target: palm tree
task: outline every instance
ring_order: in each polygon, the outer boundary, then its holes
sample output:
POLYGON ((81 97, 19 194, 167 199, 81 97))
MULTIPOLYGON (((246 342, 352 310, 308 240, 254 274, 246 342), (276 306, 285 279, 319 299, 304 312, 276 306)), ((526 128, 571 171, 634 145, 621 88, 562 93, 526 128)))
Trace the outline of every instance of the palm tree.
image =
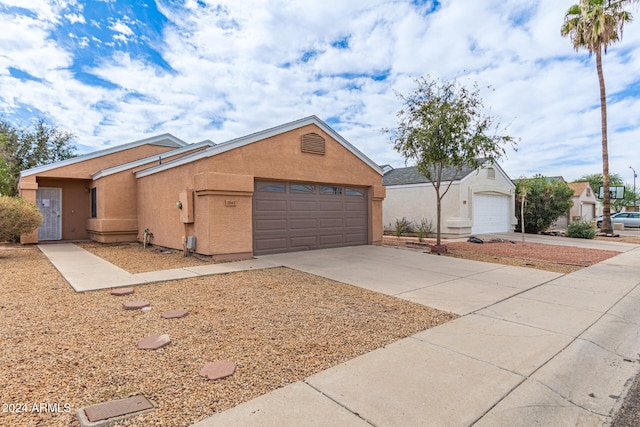
POLYGON ((590 54, 595 53, 597 70, 600 88, 602 143, 604 205, 601 231, 607 234, 613 233, 610 216, 610 188, 608 153, 607 130, 606 95, 605 85, 602 64, 602 52, 606 53, 607 47, 621 38, 624 24, 632 21, 632 16, 628 11, 624 10, 624 6, 629 3, 637 3, 638 0, 580 0, 579 4, 572 5, 565 14, 565 18, 561 30, 562 36, 569 36, 575 49, 586 48, 590 54))

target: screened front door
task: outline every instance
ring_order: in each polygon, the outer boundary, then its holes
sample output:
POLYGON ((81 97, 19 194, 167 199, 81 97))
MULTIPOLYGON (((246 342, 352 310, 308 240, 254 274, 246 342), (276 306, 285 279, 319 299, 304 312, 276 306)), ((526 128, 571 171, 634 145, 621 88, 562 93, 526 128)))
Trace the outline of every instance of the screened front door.
POLYGON ((42 241, 49 240, 62 240, 62 221, 61 212, 62 188, 39 188, 36 193, 36 203, 43 217, 42 223, 38 230, 38 240, 42 241))

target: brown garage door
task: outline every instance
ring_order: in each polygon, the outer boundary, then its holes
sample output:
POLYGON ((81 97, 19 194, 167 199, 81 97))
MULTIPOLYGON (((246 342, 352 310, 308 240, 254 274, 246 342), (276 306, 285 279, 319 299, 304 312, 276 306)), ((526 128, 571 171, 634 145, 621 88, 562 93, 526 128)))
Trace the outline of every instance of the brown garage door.
POLYGON ((256 181, 253 199, 253 239, 254 255, 260 255, 305 250, 368 244, 367 200, 367 188, 329 185, 313 183, 295 183, 264 181, 256 181))

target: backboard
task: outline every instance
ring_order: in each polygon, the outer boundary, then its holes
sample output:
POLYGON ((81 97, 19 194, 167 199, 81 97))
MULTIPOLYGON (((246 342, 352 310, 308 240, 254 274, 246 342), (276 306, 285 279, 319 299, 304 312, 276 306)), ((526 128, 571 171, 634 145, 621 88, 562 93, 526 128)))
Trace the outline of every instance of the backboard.
MULTIPOLYGON (((610 186, 610 198, 611 200, 620 199, 624 199, 625 190, 625 186, 610 186)), ((598 198, 603 199, 604 197, 603 189, 602 185, 599 189, 598 198)))

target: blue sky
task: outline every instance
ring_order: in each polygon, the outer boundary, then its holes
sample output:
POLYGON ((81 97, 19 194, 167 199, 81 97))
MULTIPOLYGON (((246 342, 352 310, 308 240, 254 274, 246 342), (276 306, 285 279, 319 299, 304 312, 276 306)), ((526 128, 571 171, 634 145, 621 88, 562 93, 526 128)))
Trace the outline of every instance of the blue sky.
MULTIPOLYGON (((107 0, 0 0, 0 116, 21 126, 41 117, 77 135, 76 144, 82 153, 168 132, 190 143, 208 139, 221 142, 311 115, 317 115, 378 164, 405 164, 380 129, 394 127, 400 105, 394 91, 408 93, 414 88, 413 77, 426 76, 479 84, 487 111, 500 120, 511 136, 520 139, 517 152, 509 149, 501 165, 512 178, 540 173, 572 180, 584 174, 601 172, 600 109, 595 59, 584 52, 575 53, 569 39, 559 36, 564 13, 575 0, 398 1, 384 0, 245 0, 241 1, 177 0, 139 1, 107 0)), ((640 172, 640 57, 640 23, 626 25, 622 41, 610 47, 603 63, 609 98, 609 147, 611 170, 632 182, 631 165, 640 172)))

